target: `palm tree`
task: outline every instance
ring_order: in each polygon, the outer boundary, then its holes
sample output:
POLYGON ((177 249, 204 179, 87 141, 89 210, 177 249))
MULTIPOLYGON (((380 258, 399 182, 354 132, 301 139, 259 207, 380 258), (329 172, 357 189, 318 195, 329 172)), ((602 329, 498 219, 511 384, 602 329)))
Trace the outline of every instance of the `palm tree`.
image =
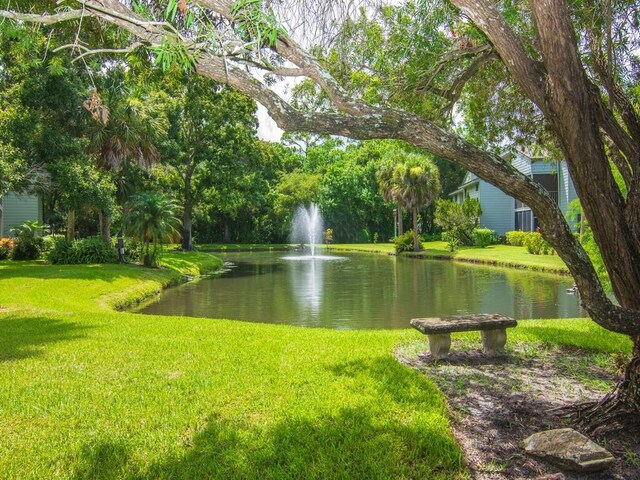
POLYGON ((403 153, 398 150, 394 150, 387 153, 384 158, 378 169, 377 174, 378 185, 383 197, 386 202, 397 201, 397 207, 398 229, 398 234, 400 237, 403 233, 402 211, 403 209, 402 200, 399 195, 399 186, 396 182, 397 175, 395 171, 400 165, 403 153))
POLYGON ((395 170, 394 181, 398 186, 398 196, 401 197, 404 205, 412 210, 414 251, 420 251, 420 244, 418 239, 417 216, 419 209, 432 203, 437 197, 441 189, 439 178, 439 172, 435 164, 428 158, 422 155, 412 153, 405 155, 405 162, 402 167, 395 170))
POLYGON ((162 249, 163 243, 167 241, 171 235, 178 232, 179 221, 177 204, 162 194, 156 193, 142 193, 130 197, 129 210, 125 219, 125 226, 130 235, 142 242, 144 253, 143 262, 145 266, 157 266, 157 260, 158 248, 162 249), (152 244, 153 249, 149 250, 152 244))
MULTIPOLYGON (((106 104, 94 89, 91 98, 84 103, 85 108, 90 112, 94 120, 89 127, 90 150, 96 157, 98 165, 107 172, 119 172, 130 162, 146 168, 151 165, 160 157, 154 142, 155 137, 166 129, 150 102, 146 102, 138 95, 133 94, 121 85, 117 87, 106 88, 104 96, 106 104)), ((110 243, 110 213, 102 209, 99 213, 101 237, 105 242, 110 243)))

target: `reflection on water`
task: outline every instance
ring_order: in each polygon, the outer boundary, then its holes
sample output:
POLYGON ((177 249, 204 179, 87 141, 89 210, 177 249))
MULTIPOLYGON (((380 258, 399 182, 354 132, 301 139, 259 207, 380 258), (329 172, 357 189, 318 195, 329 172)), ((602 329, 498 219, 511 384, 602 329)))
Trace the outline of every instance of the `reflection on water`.
POLYGON ((196 316, 345 329, 376 328, 407 328, 410 318, 471 313, 502 313, 518 319, 531 318, 571 318, 585 315, 579 305, 579 295, 566 295, 566 289, 573 285, 570 277, 441 261, 434 261, 382 256, 352 255, 334 260, 284 260, 281 254, 270 252, 226 254, 223 258, 236 264, 235 268, 221 276, 181 288, 170 289, 158 301, 141 310, 146 313, 196 316))

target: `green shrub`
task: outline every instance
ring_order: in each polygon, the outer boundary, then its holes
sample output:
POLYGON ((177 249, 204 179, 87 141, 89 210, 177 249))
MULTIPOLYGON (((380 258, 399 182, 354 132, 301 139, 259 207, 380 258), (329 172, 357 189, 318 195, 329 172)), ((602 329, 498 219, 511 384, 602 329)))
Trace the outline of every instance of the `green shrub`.
POLYGON ((47 235, 43 237, 43 246, 42 253, 46 255, 49 252, 54 249, 57 243, 62 240, 65 239, 65 235, 55 234, 47 235))
POLYGON ((110 263, 117 263, 118 260, 116 250, 111 245, 104 242, 99 238, 89 238, 70 241, 63 238, 57 241, 54 247, 48 254, 48 260, 54 264, 87 264, 110 263))
POLYGON ((478 247, 484 248, 497 242, 497 237, 495 231, 485 228, 474 229, 473 235, 474 239, 474 245, 478 247))
POLYGON ((440 233, 429 233, 425 234, 421 234, 419 239, 423 242, 427 242, 440 241, 442 240, 442 234, 440 233))
MULTIPOLYGON (((399 236, 394 239, 395 249, 396 253, 399 253, 407 251, 413 251, 414 247, 413 242, 413 231, 408 229, 404 234, 399 236)), ((420 249, 423 247, 420 243, 420 249)))
POLYGON ((124 255, 124 261, 128 263, 138 262, 142 258, 143 254, 143 245, 139 242, 134 239, 128 238, 124 238, 124 246, 125 250, 124 255))
POLYGON ((158 267, 163 245, 173 235, 178 233, 177 225, 179 224, 177 204, 163 194, 157 193, 141 193, 131 197, 129 203, 130 210, 124 219, 125 228, 135 238, 143 244, 143 264, 148 267, 158 267))
POLYGON ((12 248, 14 244, 14 240, 11 238, 0 238, 0 260, 4 260, 10 257, 12 248))
POLYGON ((524 241, 524 245, 529 253, 536 255, 542 254, 546 255, 549 254, 553 254, 554 252, 550 245, 542 236, 539 232, 527 232, 524 241))
POLYGON ((460 245, 460 238, 455 231, 447 231, 442 233, 441 237, 443 241, 447 242, 447 246, 451 252, 455 251, 460 245))
POLYGON ((479 226, 479 219, 482 214, 482 210, 478 199, 472 198, 466 198, 461 205, 453 201, 441 199, 436 202, 436 207, 434 215, 434 223, 443 230, 442 239, 446 241, 452 251, 459 245, 474 245, 473 231, 479 226))
POLYGON ((44 227, 44 225, 37 221, 28 221, 12 230, 15 236, 14 245, 11 251, 11 258, 14 260, 35 260, 40 258, 43 246, 43 239, 40 235, 44 227))
POLYGON ((505 237, 506 235, 506 244, 514 246, 524 246, 524 241, 528 233, 532 232, 525 232, 520 230, 514 231, 506 232, 505 237))

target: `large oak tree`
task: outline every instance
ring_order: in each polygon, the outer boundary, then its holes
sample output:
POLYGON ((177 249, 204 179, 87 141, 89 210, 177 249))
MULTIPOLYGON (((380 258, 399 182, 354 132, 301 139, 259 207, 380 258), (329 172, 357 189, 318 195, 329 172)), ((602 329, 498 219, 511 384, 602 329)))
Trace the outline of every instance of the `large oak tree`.
MULTIPOLYGON (((404 37, 412 40, 400 48, 403 61, 368 63, 370 48, 383 46, 393 35, 403 36, 402 32, 363 20, 369 30, 368 43, 343 44, 343 49, 304 48, 299 35, 288 34, 262 2, 221 0, 147 1, 88 0, 75 2, 75 9, 32 12, 2 11, 0 15, 12 19, 49 25, 91 16, 131 34, 132 48, 110 49, 130 52, 144 47, 162 64, 173 60, 193 65, 199 73, 235 88, 263 104, 282 129, 365 138, 398 138, 464 167, 533 208, 545 236, 569 268, 579 288, 583 304, 594 321, 606 328, 632 337, 634 344, 633 356, 616 397, 619 406, 640 411, 640 155, 640 124, 632 92, 637 71, 638 31, 634 23, 635 2, 620 0, 532 0, 525 2, 479 0, 419 1, 425 13, 424 25, 409 22, 404 37), (609 300, 592 265, 557 206, 545 190, 479 141, 470 141, 455 133, 450 123, 437 114, 465 104, 465 85, 491 69, 501 69, 503 77, 496 87, 515 91, 522 101, 514 104, 536 121, 549 146, 556 146, 565 158, 611 280, 617 303, 609 300), (271 75, 303 78, 321 94, 320 100, 305 110, 279 95, 269 80, 271 75), (429 99, 439 96, 444 101, 441 108, 429 99), (450 25, 449 41, 442 41, 450 25), (622 187, 616 182, 616 171, 621 179, 622 187)), ((287 11, 289 18, 298 21, 297 11, 309 15, 319 2, 299 1, 287 11)), ((318 18, 305 24, 315 32, 327 24, 318 18)), ((405 7, 383 9, 383 16, 391 17, 405 7)), ((339 8, 325 8, 323 13, 333 15, 339 8)))

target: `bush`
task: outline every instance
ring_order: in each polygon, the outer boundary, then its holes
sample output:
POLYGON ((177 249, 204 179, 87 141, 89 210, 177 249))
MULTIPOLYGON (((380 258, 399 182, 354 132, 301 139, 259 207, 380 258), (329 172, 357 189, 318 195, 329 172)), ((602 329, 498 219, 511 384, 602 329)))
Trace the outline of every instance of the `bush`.
POLYGON ((426 234, 421 234, 419 239, 423 242, 427 242, 440 241, 442 240, 442 234, 440 233, 430 233, 426 234))
POLYGON ((0 260, 4 260, 9 258, 11 254, 11 251, 14 245, 14 240, 11 238, 0 238, 0 260))
POLYGON ((539 232, 527 232, 524 241, 524 245, 529 253, 536 255, 543 254, 545 255, 554 253, 550 245, 542 236, 539 232))
POLYGON ((461 205, 453 201, 441 199, 436 202, 436 207, 434 215, 434 223, 443 230, 442 239, 447 241, 449 247, 452 251, 459 245, 474 245, 473 231, 479 226, 479 219, 482 214, 482 210, 478 199, 466 198, 461 205))
POLYGON ((441 237, 443 241, 447 242, 447 246, 451 252, 455 251, 460 245, 460 239, 456 232, 452 231, 447 231, 442 233, 441 237))
POLYGON ((326 228, 328 229, 324 230, 323 235, 324 242, 327 244, 331 244, 333 241, 333 229, 331 228, 326 228))
POLYGON ((505 237, 506 235, 506 244, 514 246, 524 246, 524 241, 527 236, 527 234, 532 232, 525 232, 520 230, 514 231, 506 232, 505 237))
MULTIPOLYGON (((414 247, 413 242, 413 231, 408 229, 404 234, 399 236, 394 239, 395 249, 396 253, 399 253, 407 251, 413 251, 414 247)), ((422 249, 422 245, 420 243, 419 247, 422 249)))
POLYGON ((35 260, 40 258, 44 242, 42 237, 39 236, 43 229, 44 225, 36 221, 28 221, 13 230, 15 237, 13 249, 11 251, 11 258, 14 260, 35 260))
POLYGON ((48 254, 48 260, 54 264, 86 264, 109 263, 117 263, 118 259, 116 250, 111 245, 104 242, 99 238, 89 238, 71 241, 62 238, 57 240, 54 247, 48 254))
POLYGON ((65 239, 65 235, 55 234, 47 235, 43 237, 43 244, 42 253, 46 255, 49 252, 54 249, 57 243, 62 240, 65 239))
MULTIPOLYGON (((131 263, 138 262, 142 258, 143 254, 143 247, 141 243, 131 238, 125 237, 124 240, 124 246, 125 250, 124 255, 124 261, 127 263, 131 263)), ((117 251, 117 238, 113 238, 114 242, 113 248, 117 251)))
POLYGON ((497 237, 495 231, 485 228, 481 228, 479 229, 475 229, 473 233, 474 241, 474 245, 478 247, 484 248, 497 242, 497 237))

